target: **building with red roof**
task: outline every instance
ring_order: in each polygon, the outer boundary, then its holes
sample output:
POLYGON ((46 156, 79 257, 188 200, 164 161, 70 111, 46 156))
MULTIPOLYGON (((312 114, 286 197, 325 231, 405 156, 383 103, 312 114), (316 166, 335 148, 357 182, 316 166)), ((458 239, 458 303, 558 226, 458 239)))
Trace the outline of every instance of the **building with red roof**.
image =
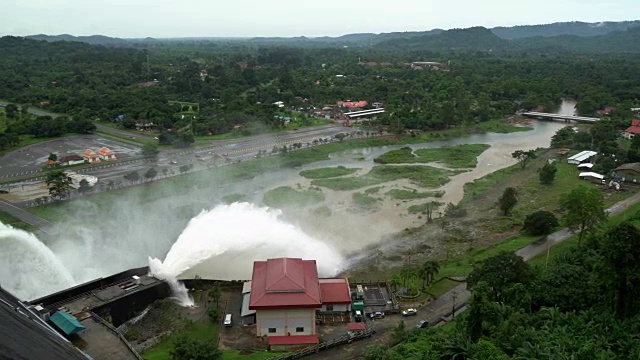
POLYGON ((636 134, 640 134, 640 120, 632 120, 631 125, 630 127, 626 129, 623 133, 623 137, 630 140, 633 139, 636 134))
POLYGON ((108 148, 107 147, 103 147, 99 150, 98 155, 101 160, 109 161, 112 161, 117 160, 115 153, 108 148))
POLYGON ((321 312, 349 312, 351 309, 351 297, 348 279, 319 279, 322 302, 321 312))
POLYGON ((90 149, 86 149, 83 154, 82 156, 85 161, 89 163, 98 163, 100 162, 100 158, 99 155, 92 150, 90 149))
POLYGON ((287 345, 293 346, 308 345, 317 343, 316 327, 316 312, 350 311, 351 299, 348 281, 344 279, 319 279, 315 260, 305 260, 298 258, 277 258, 254 262, 248 308, 255 311, 256 336, 269 336, 269 345, 280 347, 287 345))
POLYGON ((369 103, 366 101, 353 101, 348 100, 344 101, 338 101, 337 104, 338 106, 345 107, 352 110, 355 109, 360 109, 365 107, 369 103))
POLYGON ((314 260, 303 260, 299 258, 279 258, 254 262, 249 308, 256 311, 256 320, 257 336, 271 336, 316 335, 316 309, 321 307, 321 297, 316 264, 314 260))

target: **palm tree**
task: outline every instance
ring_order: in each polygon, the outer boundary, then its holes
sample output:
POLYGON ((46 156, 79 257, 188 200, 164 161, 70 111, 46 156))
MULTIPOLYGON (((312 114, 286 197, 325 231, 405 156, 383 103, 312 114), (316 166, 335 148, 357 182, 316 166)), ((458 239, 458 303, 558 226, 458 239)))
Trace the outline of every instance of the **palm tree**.
POLYGON ((395 273, 395 275, 394 273, 389 281, 389 285, 391 289, 392 288, 394 292, 396 291, 398 287, 402 282, 402 280, 399 274, 395 273))
POLYGON ((433 260, 429 260, 431 261, 428 261, 423 265, 428 267, 429 271, 428 270, 429 276, 428 283, 430 283, 434 281, 436 275, 439 273, 440 269, 440 265, 437 261, 433 260))
POLYGON ((430 269, 426 266, 429 262, 425 262, 417 271, 417 274, 422 281, 422 288, 424 288, 429 281, 430 275, 430 269))

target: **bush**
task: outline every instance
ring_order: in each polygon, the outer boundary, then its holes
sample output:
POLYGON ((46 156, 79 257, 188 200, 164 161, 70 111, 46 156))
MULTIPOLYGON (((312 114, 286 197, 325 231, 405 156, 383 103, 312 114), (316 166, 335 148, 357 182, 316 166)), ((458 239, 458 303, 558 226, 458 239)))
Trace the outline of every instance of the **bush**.
POLYGON ((445 209, 444 214, 446 217, 461 218, 466 216, 467 214, 467 210, 463 208, 460 204, 456 205, 452 203, 448 203, 445 209))
POLYGON ((552 183, 554 181, 557 170, 555 163, 548 163, 548 162, 540 169, 539 174, 539 179, 542 184, 548 185, 552 183))
POLYGON ((545 235, 551 233, 553 229, 557 227, 559 224, 558 220, 554 214, 550 212, 546 211, 537 211, 527 216, 524 222, 523 230, 532 235, 545 235))

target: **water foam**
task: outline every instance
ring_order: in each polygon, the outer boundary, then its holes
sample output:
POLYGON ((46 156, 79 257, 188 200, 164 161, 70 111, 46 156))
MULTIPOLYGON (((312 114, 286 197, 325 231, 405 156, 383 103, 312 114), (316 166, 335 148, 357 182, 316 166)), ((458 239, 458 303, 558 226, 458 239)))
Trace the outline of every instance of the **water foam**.
POLYGON ((33 234, 12 227, 0 222, 0 272, 0 285, 15 296, 23 300, 31 300, 74 286, 75 282, 71 274, 55 254, 33 234))
POLYGON ((316 260, 320 276, 333 276, 342 269, 344 259, 338 251, 329 245, 304 233, 297 227, 280 219, 281 211, 257 206, 247 203, 236 203, 229 205, 220 205, 208 211, 204 211, 192 219, 167 254, 164 261, 149 257, 150 272, 155 276, 164 279, 180 279, 193 278, 197 275, 205 279, 228 280, 250 279, 254 261, 280 257, 296 257, 316 260))

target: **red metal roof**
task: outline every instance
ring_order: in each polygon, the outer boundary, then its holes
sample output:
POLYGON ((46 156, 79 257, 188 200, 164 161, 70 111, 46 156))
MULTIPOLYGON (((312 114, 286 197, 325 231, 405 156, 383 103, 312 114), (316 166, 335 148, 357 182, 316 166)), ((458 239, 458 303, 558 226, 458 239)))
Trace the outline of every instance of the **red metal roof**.
POLYGON ((348 323, 347 326, 347 330, 350 331, 364 331, 366 330, 366 326, 365 323, 361 322, 357 323, 348 323))
POLYGON ((636 134, 640 134, 640 126, 631 126, 624 131, 626 132, 636 134))
POLYGON ((289 345, 310 344, 319 344, 319 337, 316 335, 301 335, 297 336, 268 336, 268 345, 289 345))
POLYGON ((633 120, 632 121, 631 126, 640 126, 640 120, 635 119, 633 120))
POLYGON ((320 279, 319 281, 321 294, 322 304, 347 304, 351 303, 351 296, 349 287, 348 283, 346 279, 320 279))
POLYGON ((366 101, 352 101, 346 100, 348 101, 339 101, 338 104, 339 106, 343 106, 349 108, 360 108, 364 107, 369 103, 366 101))
POLYGON ((316 308, 321 306, 321 296, 315 260, 303 260, 299 258, 278 258, 254 262, 249 309, 253 310, 262 309, 287 308, 316 308))

